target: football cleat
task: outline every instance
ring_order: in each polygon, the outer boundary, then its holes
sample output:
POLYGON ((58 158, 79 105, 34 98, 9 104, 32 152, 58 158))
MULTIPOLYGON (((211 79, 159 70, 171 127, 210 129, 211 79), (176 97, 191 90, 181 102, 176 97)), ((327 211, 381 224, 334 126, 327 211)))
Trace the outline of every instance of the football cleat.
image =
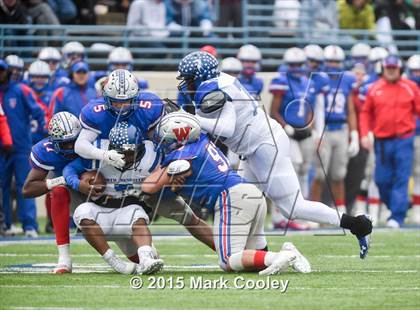
POLYGON ((164 263, 162 259, 144 258, 142 258, 139 264, 136 265, 136 267, 135 274, 142 275, 148 275, 157 273, 163 269, 164 263))
POLYGON ((274 275, 275 275, 284 271, 287 270, 288 267, 293 264, 294 260, 296 260, 296 254, 291 251, 285 251, 281 250, 277 255, 272 264, 265 269, 259 272, 259 275, 263 276, 274 275))
POLYGON ((38 232, 34 229, 29 229, 31 230, 26 230, 25 233, 25 237, 32 238, 37 238, 38 236, 38 232))
MULTIPOLYGON (((367 256, 370 245, 370 234, 360 237, 357 237, 358 239, 359 244, 360 248, 360 258, 363 259, 367 256)), ((372 223, 372 218, 369 216, 371 215, 364 215, 364 217, 372 223)))
POLYGON ((65 263, 63 262, 59 262, 55 268, 54 267, 53 273, 55 274, 59 274, 72 273, 72 263, 70 262, 65 263))
POLYGON ((304 273, 310 273, 311 271, 311 266, 309 262, 299 251, 293 243, 289 242, 285 242, 282 247, 282 251, 290 251, 296 255, 296 259, 292 261, 291 265, 293 269, 297 272, 304 273))

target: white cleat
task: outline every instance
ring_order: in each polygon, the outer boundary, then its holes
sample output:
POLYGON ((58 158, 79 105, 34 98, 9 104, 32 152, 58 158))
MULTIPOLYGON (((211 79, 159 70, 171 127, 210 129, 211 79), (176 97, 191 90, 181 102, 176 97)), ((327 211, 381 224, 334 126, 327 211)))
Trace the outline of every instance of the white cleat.
POLYGON ((145 258, 141 258, 140 263, 136 265, 136 267, 135 274, 142 275, 148 275, 157 273, 163 269, 164 263, 162 259, 145 258))
POLYGON ((281 250, 277 255, 272 264, 265 269, 259 272, 259 275, 263 276, 274 275, 275 275, 284 271, 291 265, 296 258, 296 254, 291 251, 285 251, 281 250))
POLYGON ((386 227, 389 228, 394 229, 398 229, 400 228, 400 224, 395 220, 393 219, 389 219, 386 224, 386 227))
POLYGON ((10 228, 5 230, 5 235, 8 236, 13 236, 24 233, 22 228, 17 226, 13 224, 12 224, 10 228))
POLYGON ((71 261, 69 262, 59 262, 55 268, 54 267, 53 273, 55 274, 59 274, 72 273, 72 263, 71 261))
POLYGON ((36 230, 33 229, 25 231, 25 237, 32 238, 37 238, 38 236, 38 234, 36 230))
POLYGON ((117 272, 123 274, 135 274, 136 272, 136 268, 137 264, 130 262, 125 262, 116 256, 112 256, 108 261, 108 264, 117 272))
POLYGON ((290 251, 296 255, 296 259, 292 261, 291 265, 293 269, 297 272, 304 273, 310 273, 311 271, 311 266, 309 262, 299 251, 293 243, 289 242, 285 242, 282 247, 282 250, 286 251, 290 251))

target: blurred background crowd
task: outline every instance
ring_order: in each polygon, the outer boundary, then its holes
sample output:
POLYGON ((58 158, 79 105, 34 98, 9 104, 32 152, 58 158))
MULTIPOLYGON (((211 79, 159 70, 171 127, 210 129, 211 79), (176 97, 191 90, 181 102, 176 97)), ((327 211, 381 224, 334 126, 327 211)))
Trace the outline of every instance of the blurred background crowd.
MULTIPOLYGON (((54 112, 67 111, 77 116, 84 105, 101 95, 101 81, 113 69, 124 68, 138 73, 140 90, 149 89, 148 70, 173 71, 182 56, 195 49, 206 51, 219 59, 221 71, 236 76, 253 97, 264 102, 268 113, 281 124, 291 139, 292 155, 304 196, 316 200, 324 200, 341 211, 346 210, 356 214, 369 212, 374 220, 391 228, 399 228, 404 222, 420 225, 420 125, 416 115, 420 109, 418 85, 420 80, 420 0, 259 0, 137 0, 133 1, 91 0, 0 0, 1 59, 0 64, 0 119, 1 231, 9 235, 25 232, 29 237, 39 233, 34 199, 23 199, 22 187, 30 167, 28 161, 32 145, 46 136, 46 125, 54 112), (111 25, 127 25, 128 39, 122 48, 111 25), (59 25, 102 25, 95 28, 74 28, 74 33, 65 33, 66 28, 59 25), (382 116, 374 109, 382 100, 392 103, 382 116), (384 93, 376 98, 370 89, 381 86, 384 82, 384 93), (187 45, 180 37, 196 38, 187 45), (399 144, 412 138, 412 147, 399 144), (15 25, 39 25, 39 28, 21 27, 15 25), (391 130, 377 128, 378 123, 391 130), (396 114, 402 116, 393 124, 396 114), (99 50, 104 57, 95 56, 99 50), (306 126, 309 117, 311 126, 306 126)), ((310 229, 313 224, 289 221, 273 210, 272 219, 274 228, 310 229)), ((240 160, 226 150, 233 166, 240 160)), ((53 232, 51 223, 47 222, 46 231, 53 232)))

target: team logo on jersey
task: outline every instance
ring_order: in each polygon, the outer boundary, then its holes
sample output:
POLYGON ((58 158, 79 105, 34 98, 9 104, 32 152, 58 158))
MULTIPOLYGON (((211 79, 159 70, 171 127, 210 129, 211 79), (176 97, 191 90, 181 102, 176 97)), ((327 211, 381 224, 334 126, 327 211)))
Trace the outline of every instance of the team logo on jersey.
POLYGON ((16 107, 17 103, 17 102, 16 98, 10 98, 9 101, 9 106, 13 109, 16 107))
POLYGON ((173 132, 177 138, 178 142, 182 142, 188 139, 191 129, 190 127, 185 127, 181 128, 175 128, 174 127, 173 132))

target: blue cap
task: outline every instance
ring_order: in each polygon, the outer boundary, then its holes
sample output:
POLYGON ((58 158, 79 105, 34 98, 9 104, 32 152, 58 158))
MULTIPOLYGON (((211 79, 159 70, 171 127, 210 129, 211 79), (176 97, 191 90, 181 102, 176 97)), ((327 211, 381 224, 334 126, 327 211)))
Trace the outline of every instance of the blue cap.
POLYGON ((8 69, 8 64, 4 61, 6 60, 0 59, 0 68, 4 69, 4 70, 8 69))
POLYGON ((84 71, 87 72, 89 71, 89 67, 88 63, 87 63, 83 61, 79 61, 75 63, 74 63, 71 68, 71 71, 74 72, 84 71))
POLYGON ((382 63, 383 67, 396 67, 400 68, 402 67, 402 63, 399 57, 395 55, 390 55, 385 58, 382 63))

